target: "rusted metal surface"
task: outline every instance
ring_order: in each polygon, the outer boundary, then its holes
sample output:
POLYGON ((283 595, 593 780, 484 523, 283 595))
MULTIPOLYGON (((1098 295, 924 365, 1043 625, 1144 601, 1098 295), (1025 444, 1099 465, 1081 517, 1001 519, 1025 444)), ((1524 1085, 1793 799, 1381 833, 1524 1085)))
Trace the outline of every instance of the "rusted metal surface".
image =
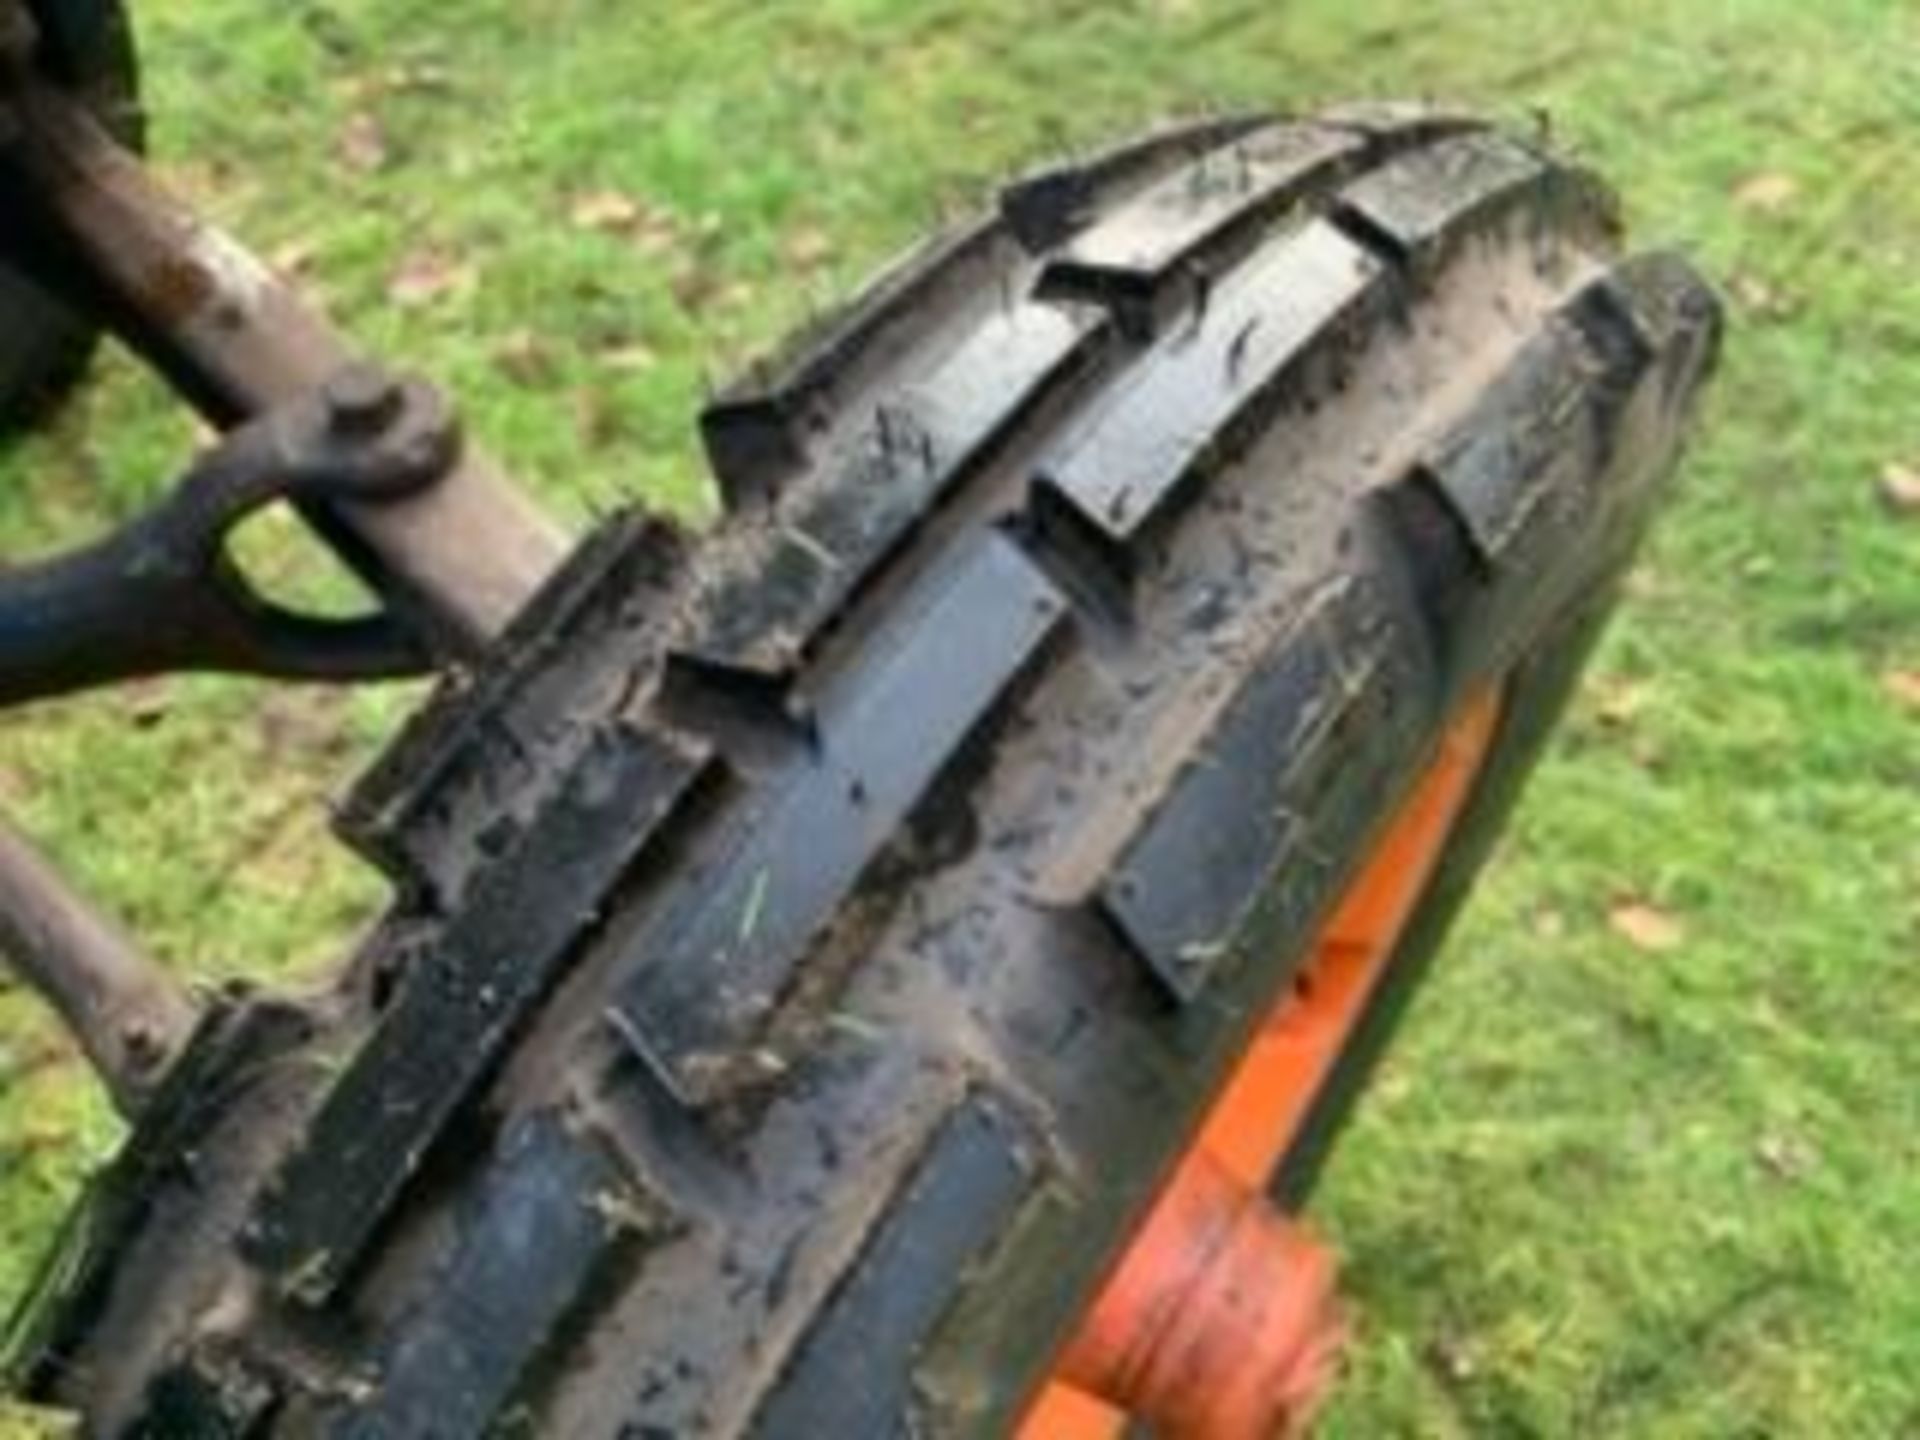
POLYGON ((179 986, 110 921, 80 897, 23 836, 0 817, 0 957, 56 1009, 106 1084, 123 1115, 136 1114, 190 1031, 196 1011, 179 986))
MULTIPOLYGON (((211 422, 226 429, 319 389, 357 359, 352 347, 317 311, 253 255, 166 192, 136 157, 114 142, 81 102, 21 65, 0 66, 0 253, 34 280, 101 318, 139 351, 211 422)), ((401 502, 372 504, 345 500, 309 508, 309 517, 443 659, 467 657, 497 633, 558 564, 568 540, 486 457, 469 450, 442 483, 401 502)))
MULTIPOLYGON (((448 407, 421 386, 397 387, 359 365, 351 345, 260 261, 164 191, 118 138, 138 131, 68 74, 50 78, 37 68, 51 53, 31 11, 17 0, 0 0, 0 262, 118 332, 229 439, 199 461, 172 494, 117 535, 60 559, 0 572, 0 704, 167 668, 217 668, 331 679, 409 672, 473 655, 499 631, 560 562, 568 542, 486 459, 461 447, 448 407), (293 502, 379 594, 386 611, 362 620, 325 621, 283 612, 250 590, 223 550, 227 534, 246 515, 280 498, 293 502)), ((195 1015, 186 995, 107 918, 91 907, 23 837, 0 821, 0 957, 59 1013, 126 1113, 136 1113, 181 1043, 195 1015)))

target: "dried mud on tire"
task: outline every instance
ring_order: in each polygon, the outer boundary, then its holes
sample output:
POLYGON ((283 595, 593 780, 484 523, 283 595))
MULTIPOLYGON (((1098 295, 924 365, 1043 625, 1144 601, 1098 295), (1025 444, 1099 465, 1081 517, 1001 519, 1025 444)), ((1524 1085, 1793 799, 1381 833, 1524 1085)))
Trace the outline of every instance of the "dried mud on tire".
POLYGON ((1506 728, 1379 1004, 1276 1183, 1298 1199, 1550 728, 1667 476, 1719 332, 1714 300, 1680 261, 1620 254, 1612 201, 1590 176, 1460 116, 1378 107, 1291 123, 1239 118, 1181 127, 1009 189, 998 211, 926 248, 712 404, 702 424, 729 515, 698 542, 638 515, 605 526, 471 677, 448 683, 345 807, 344 834, 393 878, 398 898, 331 1003, 302 1010, 239 998, 212 1017, 15 1334, 15 1371, 35 1394, 86 1408, 101 1433, 785 1437, 1006 1434, 1236 1056, 1464 697, 1506 684, 1506 728))

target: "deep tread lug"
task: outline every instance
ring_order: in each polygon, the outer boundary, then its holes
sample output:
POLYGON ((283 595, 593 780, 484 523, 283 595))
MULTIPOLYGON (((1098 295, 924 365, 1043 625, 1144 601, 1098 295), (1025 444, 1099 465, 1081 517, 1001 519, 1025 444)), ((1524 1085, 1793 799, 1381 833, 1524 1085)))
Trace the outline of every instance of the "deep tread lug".
POLYGON ((719 589, 707 604, 698 652, 716 662, 777 671, 798 664, 815 638, 910 531, 958 482, 987 462, 1031 410, 1092 363, 1106 343, 1106 329, 1097 319, 1023 302, 984 319, 976 333, 917 380, 906 383, 854 432, 823 485, 798 498, 761 570, 719 589))
POLYGON ((704 656, 678 653, 668 656, 655 707, 677 727, 709 738, 718 748, 737 760, 784 756, 796 748, 811 749, 816 739, 813 721, 804 699, 797 693, 793 671, 768 672, 715 661, 704 656))
POLYGON ((431 1435, 456 1440, 490 1434, 544 1351, 598 1285, 628 1257, 672 1231, 677 1222, 660 1198, 642 1191, 595 1139, 574 1133, 564 1115, 539 1111, 519 1122, 500 1144, 496 1165, 456 1222, 456 1238, 421 1301, 393 1330, 376 1361, 378 1382, 364 1402, 339 1411, 325 1430, 335 1440, 384 1440, 388 1437, 431 1435))
POLYGON ((615 725, 600 734, 523 841, 513 863, 488 873, 430 954, 416 963, 396 1001, 329 1093, 302 1147, 287 1161, 262 1199, 242 1246, 248 1257, 287 1291, 310 1303, 322 1303, 336 1291, 448 1122, 499 1058, 501 1049, 557 979, 604 900, 648 837, 694 784, 703 759, 680 746, 615 725))
POLYGON ((1354 131, 1377 140, 1402 140, 1414 143, 1426 143, 1490 129, 1485 117, 1467 109, 1429 101, 1413 100, 1373 100, 1342 103, 1319 111, 1313 118, 1317 124, 1354 131))
POLYGON ((1546 217, 1586 216, 1597 229, 1610 229, 1618 224, 1601 192, 1584 177, 1504 135, 1485 133, 1461 135, 1408 153, 1356 181, 1341 195, 1335 217, 1350 233, 1418 280, 1435 274, 1469 241, 1523 213, 1540 225, 1546 217))
POLYGON ((1006 1108, 975 1095, 943 1124, 888 1215, 837 1290, 802 1348, 790 1361, 747 1432, 751 1440, 783 1440, 800 1436, 893 1437, 918 1433, 911 1379, 918 1350, 954 1299, 969 1262, 991 1245, 1033 1188, 1038 1170, 1032 1146, 1006 1108))
POLYGON ((1231 461, 1241 437, 1258 429, 1285 401, 1291 380, 1336 337, 1368 315, 1370 303, 1383 296, 1381 263, 1330 225, 1316 220, 1240 271, 1215 296, 1197 334, 1174 334, 1160 341, 1129 378, 1106 394, 1098 411, 1038 466, 1037 483, 1052 489, 1118 550, 1134 553, 1141 538, 1210 468, 1231 461), (1172 412, 1192 416, 1191 423, 1170 429, 1161 418, 1172 412))
POLYGON ((335 822, 340 836, 389 875, 418 908, 447 911, 495 857, 509 834, 519 832, 593 730, 593 722, 616 706, 643 659, 645 630, 684 562, 687 539, 677 528, 652 516, 635 511, 604 524, 511 625, 478 675, 447 680, 349 796, 335 822))
POLYGON ((941 314, 944 295, 977 287, 1009 263, 1011 243, 997 217, 986 218, 942 237, 904 257, 870 286, 858 303, 801 333, 779 355, 761 363, 745 379, 721 393, 705 409, 699 422, 713 473, 728 508, 742 508, 770 501, 810 461, 816 433, 830 429, 835 397, 854 387, 856 377, 885 365, 919 337, 930 317, 941 314))
POLYGON ((1073 164, 1039 170, 1007 186, 1001 194, 1000 213, 1014 236, 1033 254, 1050 250, 1083 227, 1102 205, 1152 182, 1155 176, 1255 130, 1266 121, 1260 114, 1239 114, 1171 124, 1073 164))
MULTIPOLYGON (((1587 412, 1589 351, 1570 330, 1559 328, 1543 333, 1490 390, 1488 400, 1440 443, 1421 466, 1420 481, 1448 502, 1471 542, 1479 569, 1498 580, 1509 571, 1515 551, 1529 548, 1537 526, 1551 523, 1558 509, 1562 526, 1576 517, 1563 496, 1569 474, 1592 477, 1599 467, 1590 439, 1596 434, 1587 412)), ((1632 384, 1631 373, 1608 382, 1632 384)))
POLYGON ((1411 506, 1442 502, 1472 551, 1473 586, 1454 585, 1439 644, 1451 672, 1473 671, 1496 663, 1491 657, 1519 642, 1511 623, 1493 617, 1537 614, 1562 582, 1553 561, 1575 546, 1600 555, 1620 552, 1636 538, 1645 498, 1608 481, 1621 459, 1620 447, 1674 444, 1673 396, 1692 392, 1716 347, 1720 313, 1711 293, 1690 269, 1655 256, 1621 267, 1578 291, 1487 387, 1473 409, 1432 445, 1397 488, 1425 498, 1394 501, 1404 523, 1411 506), (1660 402, 1653 413, 1637 412, 1653 376, 1660 402))
POLYGON ((1662 251, 1628 258, 1611 271, 1600 288, 1609 302, 1624 311, 1642 344, 1662 361, 1665 398, 1673 404, 1687 397, 1690 385, 1716 365, 1725 321, 1722 305, 1696 269, 1679 257, 1662 251))
POLYGON ((781 998, 810 943, 943 769, 954 759, 1052 637, 1066 610, 1056 589, 1005 540, 990 535, 920 600, 876 647, 872 659, 816 698, 817 747, 768 780, 760 803, 741 813, 706 884, 690 889, 628 944, 631 975, 619 993, 617 1033, 683 1099, 696 1103, 712 1098, 731 1077, 715 1073, 713 1057, 736 1057, 781 998))
MULTIPOLYGON (((1223 256, 1236 242, 1356 169, 1374 143, 1359 133, 1307 124, 1282 124, 1243 135, 1226 148, 1204 154, 1183 170, 1163 179, 1079 234, 1045 267, 1038 286, 1042 297, 1078 299, 1112 308, 1126 333, 1144 339, 1157 328, 1157 314, 1180 281, 1190 290, 1210 285, 1223 256)), ((1206 304, 1203 293, 1186 297, 1190 307, 1206 304)))
POLYGON ((252 1440, 265 1435, 282 1397, 271 1381, 233 1366, 222 1366, 191 1356, 156 1377, 145 1395, 141 1414, 127 1429, 128 1440, 252 1440))
POLYGON ((1134 555, 1114 541, 1108 531, 1096 525, 1044 476, 1031 486, 1025 510, 1011 521, 1010 531, 1039 568, 1051 578, 1092 628, 1124 633, 1131 627, 1133 590, 1138 575, 1134 555))
POLYGON ((1375 692, 1388 682, 1396 637, 1382 620, 1377 597, 1365 586, 1324 595, 1249 676, 1201 741, 1188 768, 1174 777, 1109 872, 1094 903, 1128 940, 1172 999, 1189 1005, 1238 962, 1258 909, 1284 905, 1290 894, 1312 892, 1292 883, 1314 868, 1313 850, 1332 849, 1308 818, 1319 811, 1309 800, 1338 749, 1341 763, 1350 763, 1356 716, 1371 708, 1375 692))
POLYGON ((187 1161, 207 1127, 234 1104, 237 1094, 259 1083, 270 1068, 311 1039, 316 1027, 312 1016, 295 1006, 221 997, 206 1012, 127 1145, 94 1184, 88 1199, 53 1250, 30 1299, 7 1332, 0 1378, 23 1395, 40 1396, 71 1375, 79 1348, 110 1302, 113 1277, 129 1264, 131 1247, 171 1195, 192 1186, 192 1166, 187 1161))

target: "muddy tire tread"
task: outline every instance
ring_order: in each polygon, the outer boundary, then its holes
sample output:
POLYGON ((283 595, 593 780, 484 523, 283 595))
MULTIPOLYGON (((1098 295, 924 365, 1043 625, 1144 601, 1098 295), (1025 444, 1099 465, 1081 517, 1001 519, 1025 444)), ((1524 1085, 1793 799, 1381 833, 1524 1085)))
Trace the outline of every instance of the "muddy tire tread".
MULTIPOLYGON (((1598 182, 1464 117, 1378 109, 1305 122, 1208 121, 1015 186, 995 215, 924 251, 845 314, 720 398, 703 425, 730 514, 703 543, 624 516, 583 549, 476 676, 451 679, 347 805, 344 830, 398 882, 397 911, 354 966, 319 1067, 234 1236, 180 1263, 256 1287, 239 1334, 187 1327, 147 1395, 196 1406, 210 1433, 974 1436, 1002 1433, 1182 1138, 1138 1112, 1194 1116, 1456 704, 1571 620, 1603 612, 1711 354, 1717 314, 1692 273, 1663 257, 1612 264, 1615 212, 1598 182), (1541 290, 1470 394, 1431 389, 1452 420, 1346 475, 1294 551, 1241 552, 1248 458, 1350 407, 1454 276, 1494 264, 1532 267, 1541 290), (1103 666, 1143 684, 1139 774, 1103 785, 1038 763, 1103 666), (1221 633, 1171 645, 1168 615, 1208 589, 1232 556, 1221 633), (980 351, 1018 355, 996 391, 980 351), (1246 174, 1224 204, 1208 174, 1246 174)), ((1561 694, 1555 689, 1488 779, 1475 834, 1495 831, 1561 694)), ((93 1297, 87 1343, 66 1332, 61 1363, 153 1322, 132 1299, 93 1297)), ((1296 1199, 1368 1066, 1358 1058, 1280 1182, 1296 1199)), ((1430 952, 1485 847, 1475 839, 1408 949, 1430 952)), ((1368 1031, 1377 1051, 1411 978, 1368 1031)))

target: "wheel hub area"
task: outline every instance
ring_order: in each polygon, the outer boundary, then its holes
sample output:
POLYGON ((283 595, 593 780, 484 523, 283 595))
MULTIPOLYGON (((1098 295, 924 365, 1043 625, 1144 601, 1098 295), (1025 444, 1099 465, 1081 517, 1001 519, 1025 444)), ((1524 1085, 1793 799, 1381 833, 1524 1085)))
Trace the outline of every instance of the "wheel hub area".
POLYGON ((1301 1137, 1379 992, 1418 904, 1430 885, 1498 732, 1502 700, 1490 690, 1461 707, 1429 765, 1344 894, 1291 985, 1257 1033, 1059 1358, 1053 1376, 1018 1431, 1019 1440, 1117 1440, 1138 1419, 1160 1440, 1288 1440, 1304 1434, 1332 1390, 1350 1324, 1337 1294, 1336 1256, 1268 1196, 1273 1177, 1301 1137))

